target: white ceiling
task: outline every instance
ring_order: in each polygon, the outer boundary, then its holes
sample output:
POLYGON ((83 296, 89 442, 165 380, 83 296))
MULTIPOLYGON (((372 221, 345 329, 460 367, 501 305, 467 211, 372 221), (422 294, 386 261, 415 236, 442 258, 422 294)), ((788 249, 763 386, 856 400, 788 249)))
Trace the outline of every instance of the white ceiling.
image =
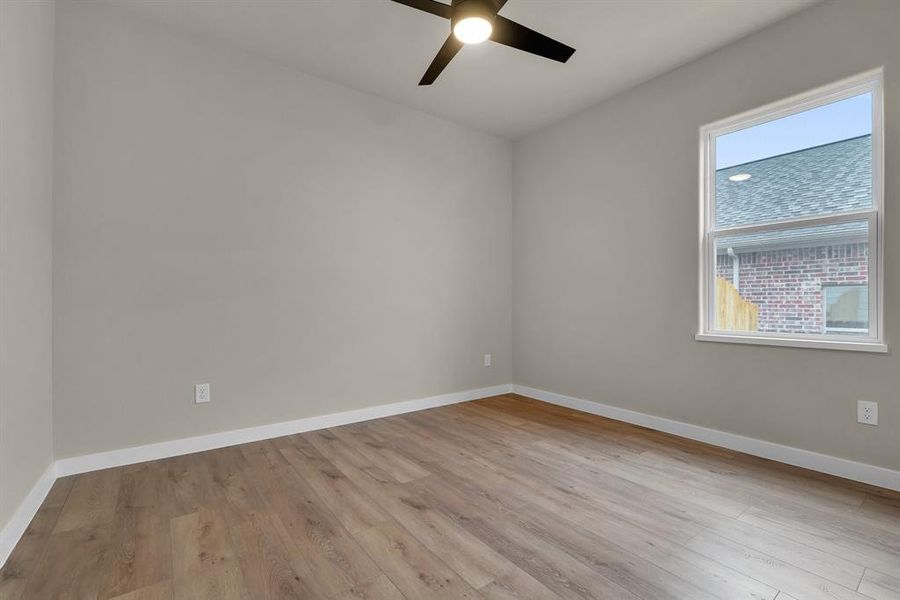
POLYGON ((431 88, 416 85, 449 31, 448 21, 387 0, 108 0, 149 17, 214 38, 318 76, 501 136, 516 138, 700 56, 811 5, 819 0, 510 0, 500 14, 576 48, 576 52, 567 64, 559 64, 490 42, 464 48, 431 88))

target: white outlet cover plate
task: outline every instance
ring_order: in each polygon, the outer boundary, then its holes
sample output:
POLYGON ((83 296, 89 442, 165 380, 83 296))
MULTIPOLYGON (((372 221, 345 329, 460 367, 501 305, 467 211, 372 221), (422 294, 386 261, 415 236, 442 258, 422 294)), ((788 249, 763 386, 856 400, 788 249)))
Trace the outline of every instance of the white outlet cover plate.
POLYGON ((210 403, 210 385, 207 383, 203 384, 195 384, 195 404, 210 403))
POLYGON ((858 401, 858 422, 863 424, 872 425, 878 425, 878 405, 876 402, 868 401, 858 401))
POLYGON ((491 354, 485 354, 484 357, 484 366, 486 367, 490 367, 492 363, 492 358, 491 354))

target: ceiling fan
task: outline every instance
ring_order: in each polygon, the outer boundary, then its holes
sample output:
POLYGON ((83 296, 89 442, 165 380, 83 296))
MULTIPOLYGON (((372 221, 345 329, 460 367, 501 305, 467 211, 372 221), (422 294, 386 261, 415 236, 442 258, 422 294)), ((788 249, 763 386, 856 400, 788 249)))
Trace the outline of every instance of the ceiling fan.
POLYGON ((432 0, 392 0, 396 2, 450 20, 451 33, 438 52, 418 85, 431 85, 451 60, 465 44, 477 44, 489 39, 495 42, 556 61, 564 63, 571 57, 575 49, 507 19, 497 14, 507 0, 452 0, 450 5, 432 0))

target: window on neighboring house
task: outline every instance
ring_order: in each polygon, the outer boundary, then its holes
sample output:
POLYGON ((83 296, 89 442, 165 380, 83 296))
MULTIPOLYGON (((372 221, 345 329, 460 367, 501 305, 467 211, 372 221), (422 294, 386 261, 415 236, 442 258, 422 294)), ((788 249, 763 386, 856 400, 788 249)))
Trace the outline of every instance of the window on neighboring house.
POLYGON ((879 351, 887 351, 882 335, 881 250, 883 236, 882 209, 882 74, 879 70, 701 128, 702 185, 699 340, 879 351))
POLYGON ((829 285, 823 287, 824 312, 825 316, 824 329, 825 333, 848 334, 864 334, 868 332, 868 285, 829 285))

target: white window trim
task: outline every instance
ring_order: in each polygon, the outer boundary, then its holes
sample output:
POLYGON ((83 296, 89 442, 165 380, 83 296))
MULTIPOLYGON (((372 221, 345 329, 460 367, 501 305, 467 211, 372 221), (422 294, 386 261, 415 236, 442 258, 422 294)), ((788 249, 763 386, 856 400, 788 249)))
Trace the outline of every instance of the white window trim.
POLYGON ((876 352, 887 352, 888 348, 883 336, 884 212, 883 68, 879 68, 735 116, 700 127, 700 152, 699 307, 697 341, 704 341, 876 352), (715 137, 869 92, 872 96, 873 205, 871 209, 725 228, 715 230, 715 137), (869 220, 870 278, 869 309, 870 327, 868 336, 816 334, 786 334, 715 330, 713 275, 715 271, 715 239, 720 236, 749 233, 799 226, 827 225, 856 220, 869 220))

